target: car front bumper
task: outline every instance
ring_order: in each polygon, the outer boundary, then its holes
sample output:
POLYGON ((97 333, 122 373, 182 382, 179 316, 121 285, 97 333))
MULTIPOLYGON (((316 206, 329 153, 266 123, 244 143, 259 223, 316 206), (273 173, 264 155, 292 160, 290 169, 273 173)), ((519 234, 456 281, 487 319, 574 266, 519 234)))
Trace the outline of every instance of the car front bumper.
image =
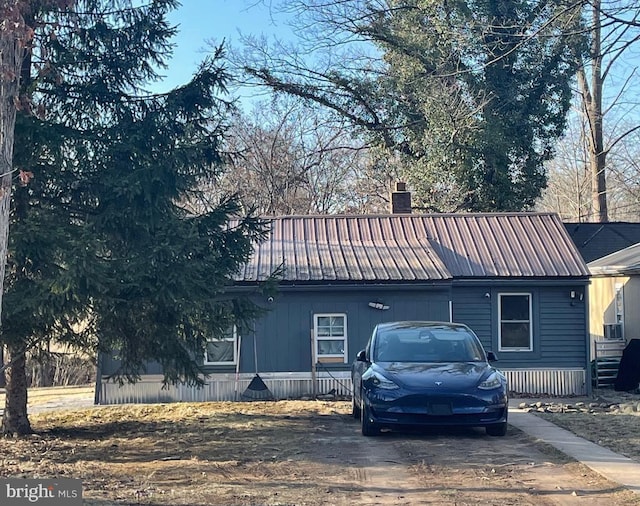
POLYGON ((403 395, 399 392, 374 390, 365 391, 363 401, 367 406, 371 422, 381 426, 485 426, 507 422, 508 414, 508 399, 506 393, 502 391, 481 392, 477 394, 413 394, 403 395))

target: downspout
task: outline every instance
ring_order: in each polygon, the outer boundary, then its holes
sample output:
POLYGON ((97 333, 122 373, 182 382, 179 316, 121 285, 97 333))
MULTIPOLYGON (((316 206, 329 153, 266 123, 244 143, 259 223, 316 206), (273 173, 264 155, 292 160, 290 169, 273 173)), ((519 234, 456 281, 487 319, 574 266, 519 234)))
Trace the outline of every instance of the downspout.
POLYGON ((314 326, 310 331, 311 351, 311 371, 312 393, 313 399, 316 399, 318 394, 317 375, 317 361, 314 326))

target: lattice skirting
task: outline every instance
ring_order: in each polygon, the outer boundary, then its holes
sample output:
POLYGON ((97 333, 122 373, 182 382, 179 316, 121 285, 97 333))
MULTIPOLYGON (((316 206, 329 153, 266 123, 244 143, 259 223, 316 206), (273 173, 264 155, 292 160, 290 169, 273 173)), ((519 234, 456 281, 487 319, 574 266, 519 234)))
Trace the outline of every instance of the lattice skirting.
MULTIPOLYGON (((209 377, 204 387, 198 388, 181 384, 163 388, 161 376, 143 376, 139 383, 120 385, 103 379, 99 387, 99 404, 178 402, 234 401, 243 399, 243 395, 255 374, 241 374, 238 378, 233 374, 216 374, 209 377)), ((512 394, 523 396, 532 395, 565 396, 586 395, 586 374, 584 369, 527 369, 525 370, 503 370, 509 381, 509 388, 512 394)), ((310 373, 260 373, 261 378, 275 399, 295 399, 316 394, 321 395, 333 394, 342 398, 350 398, 352 385, 349 371, 331 373, 317 373, 315 390, 310 373)))

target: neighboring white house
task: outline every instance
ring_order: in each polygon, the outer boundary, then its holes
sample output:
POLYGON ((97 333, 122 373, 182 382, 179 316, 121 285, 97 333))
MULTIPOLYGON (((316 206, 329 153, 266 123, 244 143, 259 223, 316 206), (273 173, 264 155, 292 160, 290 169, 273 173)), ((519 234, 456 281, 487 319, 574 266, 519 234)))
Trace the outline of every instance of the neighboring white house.
POLYGON ((596 341, 604 340, 611 341, 622 341, 627 343, 632 339, 640 337, 640 244, 639 243, 593 261, 588 264, 591 275, 591 282, 589 290, 589 327, 592 345, 596 341))

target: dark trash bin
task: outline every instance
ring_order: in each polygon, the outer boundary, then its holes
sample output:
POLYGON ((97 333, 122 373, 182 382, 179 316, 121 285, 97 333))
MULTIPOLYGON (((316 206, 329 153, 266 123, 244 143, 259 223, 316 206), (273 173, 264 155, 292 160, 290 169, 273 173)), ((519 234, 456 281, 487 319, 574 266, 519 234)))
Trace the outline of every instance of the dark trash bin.
POLYGON ((629 391, 638 389, 640 382, 640 339, 632 339, 625 348, 621 358, 617 376, 614 385, 614 391, 629 391))

